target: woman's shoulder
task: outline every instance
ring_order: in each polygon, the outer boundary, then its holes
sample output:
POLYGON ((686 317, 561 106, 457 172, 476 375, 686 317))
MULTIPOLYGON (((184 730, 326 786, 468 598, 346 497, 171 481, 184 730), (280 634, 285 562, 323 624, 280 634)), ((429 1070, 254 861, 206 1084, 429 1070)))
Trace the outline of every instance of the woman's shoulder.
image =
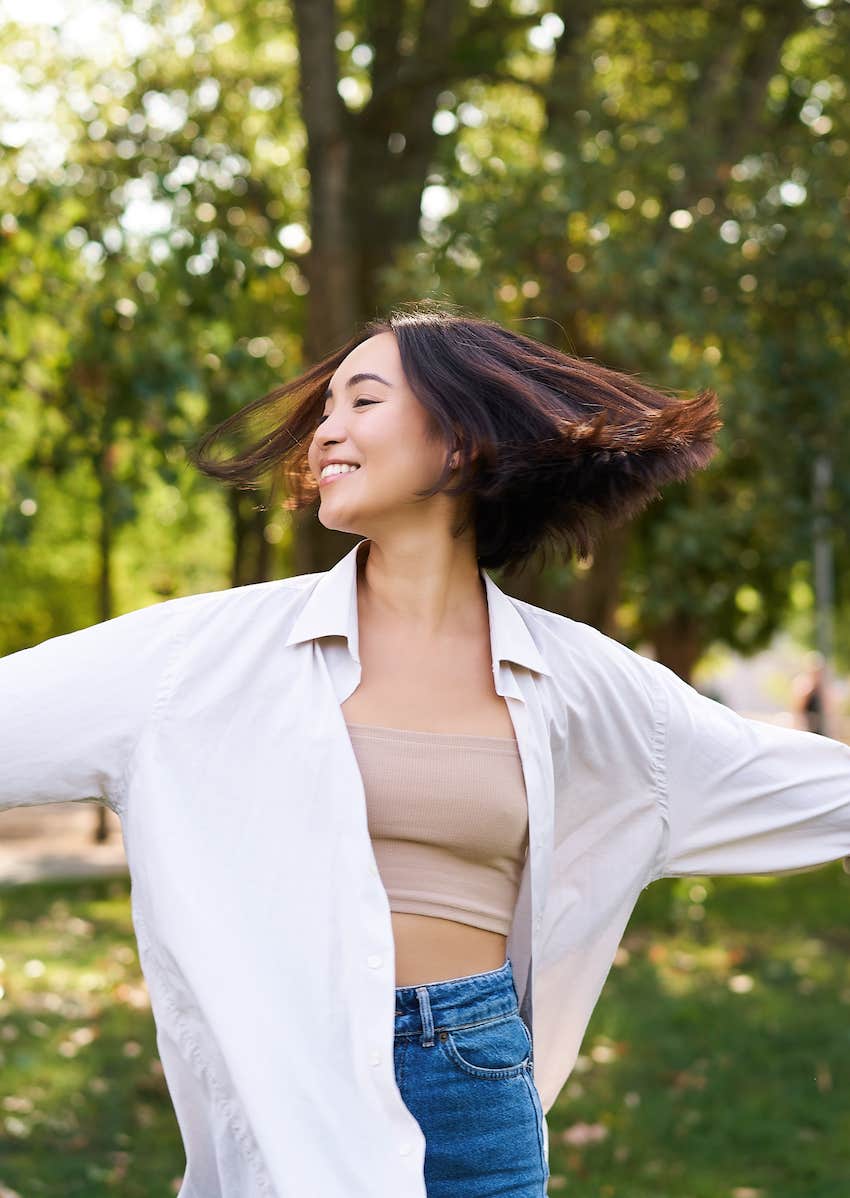
POLYGON ((511 601, 518 610, 531 630, 540 649, 544 656, 563 654, 571 659, 585 661, 589 666, 597 665, 605 669, 616 665, 639 670, 651 659, 625 643, 586 622, 532 604, 511 596, 511 601))
POLYGON ((161 601, 158 606, 165 608, 171 607, 189 609, 197 608, 234 607, 254 604, 283 597, 295 597, 318 580, 323 574, 317 573, 298 575, 183 595, 161 601))
POLYGON ((176 596, 136 609, 107 623, 115 626, 117 632, 121 626, 131 627, 137 624, 171 629, 180 641, 198 634, 208 633, 230 637, 242 630, 258 631, 266 626, 277 629, 285 626, 288 615, 295 616, 305 595, 320 577, 319 572, 176 596))

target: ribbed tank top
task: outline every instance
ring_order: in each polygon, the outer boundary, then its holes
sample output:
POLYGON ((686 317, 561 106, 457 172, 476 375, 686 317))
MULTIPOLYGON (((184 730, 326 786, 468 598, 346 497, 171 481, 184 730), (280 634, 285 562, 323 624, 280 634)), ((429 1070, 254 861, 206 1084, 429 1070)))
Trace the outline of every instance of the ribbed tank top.
POLYGON ((443 917, 504 934, 509 933, 528 844, 527 800, 520 754, 514 738, 424 732, 350 723, 346 724, 365 790, 369 830, 378 869, 392 910, 443 917))

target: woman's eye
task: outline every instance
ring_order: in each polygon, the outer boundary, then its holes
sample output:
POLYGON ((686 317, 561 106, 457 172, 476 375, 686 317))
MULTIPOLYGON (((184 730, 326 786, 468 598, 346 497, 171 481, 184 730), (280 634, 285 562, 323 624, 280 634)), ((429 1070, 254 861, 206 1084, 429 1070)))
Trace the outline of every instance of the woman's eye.
MULTIPOLYGON (((371 401, 367 399, 362 398, 358 398, 353 405, 355 408, 359 403, 369 404, 373 404, 379 401, 371 401)), ((321 424, 326 417, 324 415, 318 420, 317 424, 321 424)))

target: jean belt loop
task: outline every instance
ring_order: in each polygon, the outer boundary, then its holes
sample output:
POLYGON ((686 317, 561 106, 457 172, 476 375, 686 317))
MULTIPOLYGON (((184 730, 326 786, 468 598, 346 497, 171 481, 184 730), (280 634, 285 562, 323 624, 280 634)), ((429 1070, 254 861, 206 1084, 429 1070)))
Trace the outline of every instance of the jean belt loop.
POLYGON ((426 986, 416 987, 415 992, 418 998, 423 1029, 420 1042, 423 1047, 429 1047, 434 1045, 434 1027, 429 994, 426 986))

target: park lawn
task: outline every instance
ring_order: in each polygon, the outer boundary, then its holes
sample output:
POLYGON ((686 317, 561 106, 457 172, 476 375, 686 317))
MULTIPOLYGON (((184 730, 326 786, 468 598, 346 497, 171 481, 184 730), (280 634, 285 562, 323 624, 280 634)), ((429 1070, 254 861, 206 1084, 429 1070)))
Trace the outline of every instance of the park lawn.
MULTIPOLYGON (((848 1198, 850 1182, 850 877, 835 863, 815 870, 782 877, 669 879, 655 883, 642 894, 586 1034, 577 1065, 550 1115, 550 1193, 580 1198, 848 1198)), ((24 1197, 103 1198, 164 1198, 177 1192, 184 1164, 182 1145, 156 1050, 154 1025, 138 963, 126 877, 23 885, 0 890, 0 1077, 0 1183, 24 1197)))
POLYGON ((131 917, 128 878, 100 878, 92 880, 28 884, 0 889, 0 980, 5 990, 0 1009, 0 1182, 24 1198, 96 1198, 119 1194, 127 1198, 152 1198, 176 1194, 186 1160, 156 1049, 155 1028, 140 968, 131 917))
POLYGON ((848 1198, 850 1194, 850 878, 836 862, 816 869, 782 876, 663 879, 642 893, 586 1033, 577 1065, 549 1116, 551 1180, 548 1193, 591 1198, 848 1198))

